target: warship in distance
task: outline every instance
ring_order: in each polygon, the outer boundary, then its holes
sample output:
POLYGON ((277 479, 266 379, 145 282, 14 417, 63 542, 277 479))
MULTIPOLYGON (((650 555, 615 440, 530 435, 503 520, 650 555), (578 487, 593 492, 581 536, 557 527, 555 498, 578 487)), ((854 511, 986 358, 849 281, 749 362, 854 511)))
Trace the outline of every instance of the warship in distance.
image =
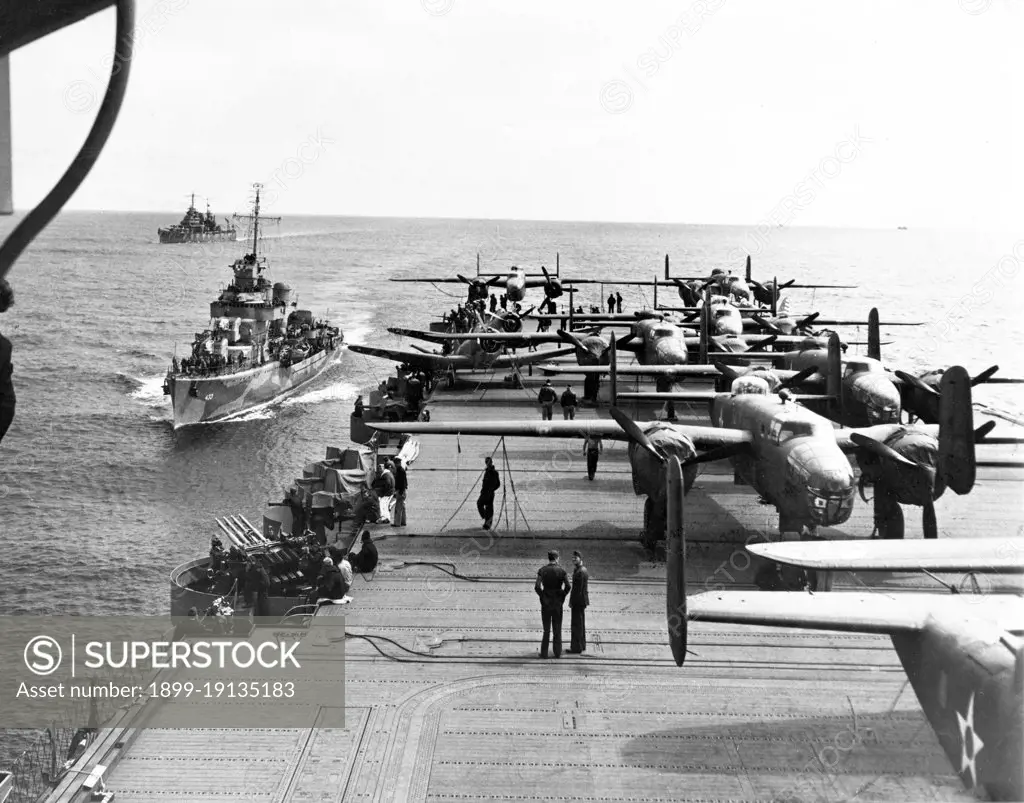
POLYGON ((232 264, 233 280, 210 306, 211 328, 196 334, 190 355, 179 362, 175 357, 162 389, 172 399, 174 427, 222 421, 267 404, 316 377, 325 369, 340 347, 343 336, 340 329, 323 320, 315 320, 309 310, 299 310, 290 286, 279 282, 272 285, 264 274, 267 269, 267 258, 259 254, 259 188, 257 184, 252 216, 252 251, 232 264))
POLYGON ((218 224, 207 203, 207 211, 205 215, 201 214, 194 206, 195 193, 191 197, 191 203, 183 218, 179 223, 166 228, 158 228, 159 243, 166 244, 193 243, 201 243, 217 241, 237 241, 237 228, 225 217, 225 228, 218 224))

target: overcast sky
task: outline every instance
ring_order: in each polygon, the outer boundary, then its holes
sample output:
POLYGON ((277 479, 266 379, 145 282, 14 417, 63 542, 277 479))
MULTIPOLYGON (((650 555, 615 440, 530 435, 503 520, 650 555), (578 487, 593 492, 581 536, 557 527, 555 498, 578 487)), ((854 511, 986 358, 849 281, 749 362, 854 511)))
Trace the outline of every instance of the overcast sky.
MULTIPOLYGON (((216 213, 242 211, 251 181, 265 182, 277 213, 718 223, 856 226, 949 226, 1019 231, 1024 220, 1024 81, 1019 57, 1024 7, 1018 0, 782 0, 707 0, 627 4, 617 0, 368 0, 139 0, 136 49, 127 96, 118 124, 97 165, 67 208, 180 211, 192 191, 210 199, 216 213)), ((12 63, 15 206, 23 210, 37 203, 61 174, 86 135, 108 79, 115 17, 111 9, 14 53, 12 63)))

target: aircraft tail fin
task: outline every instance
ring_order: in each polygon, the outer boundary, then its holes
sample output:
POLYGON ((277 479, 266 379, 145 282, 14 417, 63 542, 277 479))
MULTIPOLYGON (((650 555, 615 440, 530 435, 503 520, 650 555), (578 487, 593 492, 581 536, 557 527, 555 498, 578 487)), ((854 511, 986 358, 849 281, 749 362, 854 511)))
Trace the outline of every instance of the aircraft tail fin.
POLYGON ((881 360, 880 325, 879 313, 877 308, 872 308, 869 313, 868 324, 868 349, 867 356, 872 359, 881 360))
POLYGON ((954 366, 946 371, 941 380, 939 407, 939 443, 938 470, 948 487, 959 495, 967 494, 973 486, 976 472, 975 439, 971 393, 971 378, 964 367, 954 366))
POLYGON ((779 300, 779 288, 777 276, 773 280, 771 302, 771 312, 773 317, 778 316, 779 312, 778 302, 779 300))
POLYGON ((746 257, 745 272, 745 279, 748 284, 752 281, 752 263, 751 256, 748 254, 746 257))
POLYGON ((617 383, 618 376, 617 373, 617 344, 615 338, 614 332, 610 335, 609 358, 610 396, 610 406, 616 406, 618 402, 617 383))
POLYGON ((674 456, 668 461, 666 475, 667 490, 666 597, 666 610, 669 641, 674 658, 678 666, 683 666, 687 653, 688 621, 685 574, 685 554, 684 511, 685 489, 682 466, 678 458, 674 456))
POLYGON ((664 262, 665 274, 665 279, 666 281, 670 280, 670 269, 669 254, 666 253, 664 262))

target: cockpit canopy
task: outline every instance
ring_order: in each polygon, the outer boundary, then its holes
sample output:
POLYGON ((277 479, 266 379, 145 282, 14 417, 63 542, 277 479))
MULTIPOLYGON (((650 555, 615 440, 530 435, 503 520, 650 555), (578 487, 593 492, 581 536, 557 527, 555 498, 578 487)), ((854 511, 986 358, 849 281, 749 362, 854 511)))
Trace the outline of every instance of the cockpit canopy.
POLYGON ((848 376, 857 373, 867 373, 884 374, 885 371, 882 365, 878 361, 871 359, 857 359, 845 361, 844 376, 848 376))
POLYGON ((744 375, 736 378, 732 383, 731 392, 737 395, 745 394, 762 395, 766 396, 770 394, 770 385, 763 377, 744 375))
POLYGON ((654 338, 670 337, 677 334, 677 330, 671 327, 657 327, 652 330, 651 335, 654 338))

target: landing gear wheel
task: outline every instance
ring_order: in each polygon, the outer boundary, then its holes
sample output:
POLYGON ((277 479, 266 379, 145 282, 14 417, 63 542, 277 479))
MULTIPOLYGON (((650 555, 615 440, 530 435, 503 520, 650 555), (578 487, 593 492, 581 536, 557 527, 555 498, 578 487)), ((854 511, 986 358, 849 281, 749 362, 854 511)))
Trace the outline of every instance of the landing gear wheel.
POLYGON ((875 525, 881 538, 888 539, 903 539, 905 532, 904 516, 901 507, 894 497, 881 488, 876 486, 874 500, 874 513, 875 525))

